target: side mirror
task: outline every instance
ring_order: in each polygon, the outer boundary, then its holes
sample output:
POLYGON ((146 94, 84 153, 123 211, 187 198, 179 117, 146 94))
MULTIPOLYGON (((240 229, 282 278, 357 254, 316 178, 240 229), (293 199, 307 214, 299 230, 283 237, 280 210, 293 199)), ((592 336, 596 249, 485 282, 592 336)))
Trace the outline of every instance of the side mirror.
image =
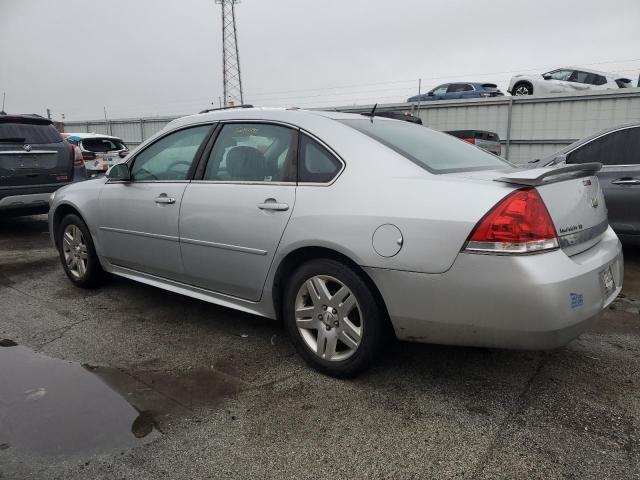
POLYGON ((429 91, 431 92, 428 92, 428 96, 434 96, 434 92, 433 91, 429 91))
POLYGON ((544 80, 549 80, 551 79, 551 75, 549 74, 544 74, 542 75, 544 80))
POLYGON ((131 180, 131 176, 129 168, 126 163, 120 163, 115 165, 108 171, 106 175, 109 180, 122 181, 126 182, 131 180))

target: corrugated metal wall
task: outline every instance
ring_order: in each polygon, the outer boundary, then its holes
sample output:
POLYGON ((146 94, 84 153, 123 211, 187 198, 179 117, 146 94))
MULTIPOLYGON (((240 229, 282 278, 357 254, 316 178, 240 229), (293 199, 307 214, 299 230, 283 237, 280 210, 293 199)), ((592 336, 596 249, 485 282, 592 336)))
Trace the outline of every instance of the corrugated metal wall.
MULTIPOLYGON (((495 99, 480 99, 425 102, 420 105, 406 103, 379 105, 377 111, 408 111, 419 115, 425 125, 442 131, 470 129, 486 130, 498 133, 503 143, 502 155, 512 161, 521 163, 553 153, 569 143, 605 128, 625 123, 640 121, 640 88, 594 92, 582 92, 569 95, 557 95, 545 97, 499 97, 495 99)), ((115 135, 123 139, 130 147, 134 147, 160 130, 175 117, 128 119, 107 121, 65 122, 65 132, 91 132, 115 135)), ((329 109, 351 112, 369 112, 373 105, 339 107, 329 109)))

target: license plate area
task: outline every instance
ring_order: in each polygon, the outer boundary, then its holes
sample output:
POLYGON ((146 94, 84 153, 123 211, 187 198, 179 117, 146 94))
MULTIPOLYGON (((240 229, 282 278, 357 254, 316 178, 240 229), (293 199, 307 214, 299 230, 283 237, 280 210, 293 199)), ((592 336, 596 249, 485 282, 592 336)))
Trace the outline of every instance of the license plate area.
POLYGON ((600 272, 600 278, 601 284, 604 290, 605 298, 608 298, 614 292, 616 287, 611 266, 608 266, 606 269, 600 272))

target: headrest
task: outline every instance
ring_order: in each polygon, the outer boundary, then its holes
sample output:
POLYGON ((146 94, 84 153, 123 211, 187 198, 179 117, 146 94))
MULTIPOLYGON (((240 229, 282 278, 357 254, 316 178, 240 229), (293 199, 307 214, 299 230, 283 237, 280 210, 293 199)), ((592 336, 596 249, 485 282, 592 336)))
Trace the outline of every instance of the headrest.
POLYGON ((262 153, 254 147, 244 146, 237 146, 228 151, 226 159, 227 169, 230 176, 235 179, 251 181, 263 181, 266 173, 265 159, 262 153))

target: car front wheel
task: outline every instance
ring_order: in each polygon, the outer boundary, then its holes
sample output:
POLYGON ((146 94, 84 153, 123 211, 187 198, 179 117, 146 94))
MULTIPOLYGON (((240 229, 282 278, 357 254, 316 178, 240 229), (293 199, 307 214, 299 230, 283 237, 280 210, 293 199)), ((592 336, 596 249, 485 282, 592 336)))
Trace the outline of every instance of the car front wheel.
POLYGON ((97 286, 105 279, 106 275, 99 262, 88 228, 81 218, 74 214, 69 214, 63 218, 59 226, 57 244, 62 265, 68 278, 77 286, 83 288, 92 288, 97 286))
POLYGON ((519 83, 514 86, 513 92, 514 96, 518 96, 533 95, 533 86, 527 83, 519 83))
POLYGON ((283 309, 285 325, 298 352, 310 366, 326 374, 337 377, 353 377, 368 367, 379 353, 384 343, 385 329, 385 315, 365 281, 354 270, 342 263, 329 259, 317 259, 304 264, 296 270, 288 282, 285 293, 283 309))

